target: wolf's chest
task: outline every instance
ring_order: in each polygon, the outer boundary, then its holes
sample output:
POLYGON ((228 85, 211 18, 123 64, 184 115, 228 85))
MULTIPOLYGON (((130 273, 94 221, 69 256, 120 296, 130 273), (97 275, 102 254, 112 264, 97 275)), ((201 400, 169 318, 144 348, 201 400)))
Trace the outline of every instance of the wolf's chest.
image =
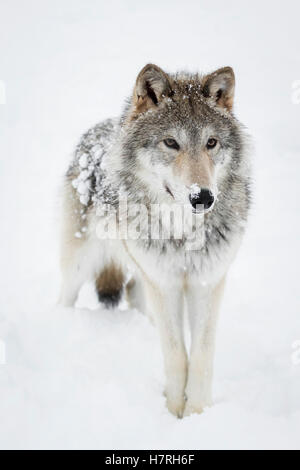
POLYGON ((197 246, 197 242, 193 243, 185 243, 179 240, 158 240, 127 242, 129 250, 138 266, 142 266, 145 272, 150 278, 159 279, 161 282, 180 279, 189 276, 198 278, 201 282, 209 284, 214 284, 223 277, 234 257, 239 247, 241 239, 241 234, 237 234, 228 241, 221 240, 217 243, 212 239, 208 238, 202 247, 197 246))

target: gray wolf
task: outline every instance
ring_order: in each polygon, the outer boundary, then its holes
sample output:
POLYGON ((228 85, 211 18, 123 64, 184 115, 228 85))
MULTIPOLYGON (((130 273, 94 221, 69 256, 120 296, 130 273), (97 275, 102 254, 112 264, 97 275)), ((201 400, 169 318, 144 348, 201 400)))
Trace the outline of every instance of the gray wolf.
POLYGON ((212 380, 216 326, 226 275, 240 245, 245 230, 250 204, 251 172, 247 134, 233 113, 235 79, 233 70, 228 66, 206 75, 183 73, 168 74, 156 65, 148 64, 139 72, 132 94, 126 103, 121 117, 115 120, 109 119, 95 126, 83 135, 66 175, 64 188, 61 254, 62 284, 60 301, 67 306, 74 305, 80 288, 85 281, 93 279, 99 298, 106 306, 115 306, 124 295, 130 305, 152 316, 160 336, 166 379, 165 393, 167 408, 178 417, 201 412, 212 403, 212 380), (131 207, 143 207, 139 223, 138 236, 116 236, 100 237, 99 233, 114 213, 118 232, 124 220, 136 222, 136 214, 129 214, 131 207), (191 216, 186 222, 181 237, 173 235, 179 219, 176 215, 177 207, 185 207, 191 216), (183 318, 184 304, 187 308, 191 333, 191 349, 188 357, 183 334, 183 318), (189 249, 190 234, 203 234, 201 246, 196 249, 189 249), (159 236, 154 236, 148 225, 149 213, 159 229, 159 236), (126 198, 128 211, 120 211, 120 196, 126 198), (152 212, 152 206, 164 207, 162 211, 152 212), (173 217, 167 217, 167 210, 173 211, 173 217), (108 207, 112 210, 109 215, 103 210, 108 207))

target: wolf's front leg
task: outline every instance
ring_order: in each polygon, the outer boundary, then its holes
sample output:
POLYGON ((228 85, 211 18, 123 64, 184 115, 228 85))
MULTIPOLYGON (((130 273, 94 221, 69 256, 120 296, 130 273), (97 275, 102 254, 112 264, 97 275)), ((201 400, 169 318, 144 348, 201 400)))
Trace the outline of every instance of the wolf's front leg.
POLYGON ((146 294, 149 308, 153 313, 154 319, 159 331, 164 361, 166 380, 166 386, 165 391, 168 409, 173 414, 182 418, 185 402, 185 391, 187 372, 187 356, 183 336, 182 313, 183 315, 183 295, 181 286, 177 284, 159 285, 153 282, 146 281, 146 294))
POLYGON ((187 302, 189 313, 191 332, 191 349, 186 392, 187 400, 184 413, 186 415, 193 413, 201 413, 204 408, 212 404, 212 389, 213 367, 216 329, 219 306, 223 293, 225 277, 218 285, 213 288, 199 285, 199 283, 191 283, 187 289, 187 302))

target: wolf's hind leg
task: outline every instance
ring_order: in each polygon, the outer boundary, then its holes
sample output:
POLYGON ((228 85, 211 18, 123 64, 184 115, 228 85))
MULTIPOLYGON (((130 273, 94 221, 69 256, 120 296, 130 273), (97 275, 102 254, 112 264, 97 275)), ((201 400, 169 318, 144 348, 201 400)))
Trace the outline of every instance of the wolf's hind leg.
POLYGON ((60 304, 66 307, 70 307, 74 306, 78 296, 79 291, 84 281, 75 271, 71 272, 71 269, 68 274, 64 274, 64 278, 62 284, 59 300, 59 304, 60 304))
POLYGON ((69 260, 68 264, 62 267, 62 283, 59 300, 59 304, 60 304, 66 307, 70 307, 74 305, 77 299, 79 291, 82 285, 86 279, 85 278, 82 271, 79 260, 73 259, 74 260, 69 260))
POLYGON ((135 277, 130 280, 126 286, 126 299, 128 302, 130 308, 136 309, 140 312, 142 313, 146 313, 145 295, 142 281, 139 277, 135 277))
POLYGON ((122 297, 125 280, 124 274, 122 268, 115 262, 112 261, 104 267, 101 271, 96 279, 96 289, 98 296, 99 301, 103 303, 107 308, 111 308, 116 307, 119 303, 122 297))
POLYGON ((98 240, 95 241, 86 239, 75 239, 70 237, 64 241, 61 258, 62 285, 59 303, 65 306, 73 306, 77 299, 79 291, 83 284, 87 281, 93 280, 98 269, 99 263, 101 263, 101 251, 98 240))

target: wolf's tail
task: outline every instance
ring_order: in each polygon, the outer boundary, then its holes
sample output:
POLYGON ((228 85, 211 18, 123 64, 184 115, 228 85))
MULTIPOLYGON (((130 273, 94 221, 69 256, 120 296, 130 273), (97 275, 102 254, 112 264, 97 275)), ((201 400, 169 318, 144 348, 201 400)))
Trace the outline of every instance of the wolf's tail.
POLYGON ((96 280, 96 287, 98 298, 100 302, 104 303, 107 308, 111 308, 116 307, 119 303, 122 297, 125 281, 125 277, 121 267, 113 262, 109 263, 111 264, 105 266, 104 268, 99 274, 96 280))

